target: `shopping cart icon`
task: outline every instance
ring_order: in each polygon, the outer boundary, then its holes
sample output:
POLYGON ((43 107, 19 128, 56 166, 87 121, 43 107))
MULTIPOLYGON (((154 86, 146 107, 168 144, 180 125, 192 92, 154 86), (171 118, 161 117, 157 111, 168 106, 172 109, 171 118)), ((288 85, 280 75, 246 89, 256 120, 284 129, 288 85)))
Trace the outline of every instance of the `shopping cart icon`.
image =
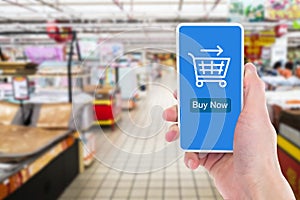
POLYGON ((188 53, 188 54, 193 60, 194 69, 196 80, 196 86, 198 87, 202 87, 205 81, 206 82, 215 82, 219 83, 219 86, 223 88, 226 87, 227 83, 224 79, 226 76, 228 68, 231 58, 217 57, 195 57, 192 53, 188 53))

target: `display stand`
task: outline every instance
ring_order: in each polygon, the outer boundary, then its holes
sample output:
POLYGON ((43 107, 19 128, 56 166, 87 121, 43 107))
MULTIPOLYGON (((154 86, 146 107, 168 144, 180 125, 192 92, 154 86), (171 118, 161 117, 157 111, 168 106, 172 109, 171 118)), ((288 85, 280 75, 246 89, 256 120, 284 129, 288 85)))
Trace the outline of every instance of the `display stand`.
POLYGON ((121 93, 120 89, 118 85, 119 76, 118 72, 119 68, 117 67, 112 67, 108 69, 102 71, 106 78, 103 77, 103 82, 98 85, 94 83, 94 85, 87 85, 84 87, 84 91, 94 96, 93 106, 94 110, 94 125, 111 126, 112 130, 114 129, 116 123, 121 117, 122 106, 121 93))
POLYGON ((122 104, 121 96, 119 88, 105 86, 107 87, 96 88, 93 86, 86 86, 85 91, 89 93, 94 93, 95 97, 95 101, 94 99, 93 104, 95 115, 95 119, 94 124, 96 125, 111 126, 112 129, 114 129, 114 126, 119 119, 121 118, 122 104))
POLYGON ((47 34, 62 35, 68 34, 72 35, 70 43, 70 49, 68 53, 67 71, 68 83, 68 95, 69 103, 72 103, 72 73, 71 68, 74 50, 74 44, 75 44, 77 52, 78 59, 79 61, 83 60, 81 58, 80 50, 77 38, 77 34, 75 31, 67 32, 61 33, 63 32, 55 32, 37 31, 9 31, 5 32, 0 32, 0 36, 3 35, 49 35, 47 34))
MULTIPOLYGON (((69 136, 67 138, 59 140, 54 146, 49 147, 44 151, 33 156, 31 156, 16 164, 18 166, 15 170, 0 174, 0 199, 6 198, 9 199, 54 199, 58 197, 79 172, 83 172, 84 168, 82 158, 82 153, 79 147, 80 147, 77 137, 69 136)), ((81 61, 81 56, 75 31, 66 33, 61 33, 51 32, 51 34, 71 34, 70 49, 68 53, 67 65, 68 89, 68 102, 72 104, 72 68, 71 68, 74 50, 74 43, 77 50, 78 61, 81 61)), ((46 35, 50 32, 30 31, 20 32, 0 32, 0 35, 46 35)))

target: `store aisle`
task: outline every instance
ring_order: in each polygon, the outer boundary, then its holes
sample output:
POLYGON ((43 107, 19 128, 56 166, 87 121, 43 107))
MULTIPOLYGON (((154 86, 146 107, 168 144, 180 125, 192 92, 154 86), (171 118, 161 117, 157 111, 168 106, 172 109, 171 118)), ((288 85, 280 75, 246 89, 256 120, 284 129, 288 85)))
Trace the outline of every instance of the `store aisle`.
POLYGON ((155 199, 176 199, 193 200, 197 199, 206 200, 223 199, 213 185, 213 183, 206 171, 202 167, 195 171, 192 171, 186 168, 183 163, 183 159, 180 159, 172 165, 164 169, 157 172, 142 174, 129 174, 116 171, 96 162, 88 169, 84 173, 79 175, 75 180, 65 191, 59 199, 97 199, 101 200, 108 199, 141 199, 146 199, 150 200, 155 199))
POLYGON ((141 95, 137 103, 137 107, 131 111, 123 111, 122 118, 119 122, 117 127, 113 131, 108 127, 101 129, 96 126, 93 130, 97 136, 96 149, 96 156, 97 160, 83 173, 79 175, 65 191, 59 199, 150 199, 223 199, 215 188, 213 182, 206 171, 202 167, 194 171, 189 170, 184 164, 183 159, 183 153, 179 148, 177 143, 169 143, 165 142, 164 136, 170 124, 163 121, 161 116, 164 108, 168 107, 176 103, 172 95, 172 90, 176 89, 176 72, 165 70, 162 77, 151 82, 148 86, 146 95, 141 95))

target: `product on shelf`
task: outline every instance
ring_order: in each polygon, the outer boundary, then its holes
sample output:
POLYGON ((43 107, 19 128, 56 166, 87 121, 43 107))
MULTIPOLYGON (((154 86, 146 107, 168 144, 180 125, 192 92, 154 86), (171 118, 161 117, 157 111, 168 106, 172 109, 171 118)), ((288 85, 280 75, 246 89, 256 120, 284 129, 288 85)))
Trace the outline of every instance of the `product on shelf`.
POLYGON ((28 62, 14 62, 7 61, 3 62, 0 62, 0 74, 7 75, 28 75, 36 73, 37 64, 36 63, 28 62))
MULTIPOLYGON (((67 62, 55 61, 46 61, 39 65, 37 73, 43 75, 65 75, 68 73, 67 62)), ((71 73, 74 74, 82 74, 83 72, 82 68, 81 68, 79 63, 72 63, 71 68, 71 73)))

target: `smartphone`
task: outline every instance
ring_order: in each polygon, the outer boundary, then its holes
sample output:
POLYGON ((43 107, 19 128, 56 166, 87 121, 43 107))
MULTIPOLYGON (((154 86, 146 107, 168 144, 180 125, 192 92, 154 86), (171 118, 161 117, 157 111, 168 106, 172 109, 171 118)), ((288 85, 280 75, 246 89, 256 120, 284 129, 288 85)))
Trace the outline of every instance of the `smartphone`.
POLYGON ((182 23, 177 26, 176 34, 177 36, 177 56, 178 84, 178 99, 179 103, 178 116, 178 121, 180 129, 180 146, 184 151, 203 152, 232 152, 233 148, 234 130, 243 105, 243 94, 244 38, 244 33, 242 25, 235 23, 182 23))

